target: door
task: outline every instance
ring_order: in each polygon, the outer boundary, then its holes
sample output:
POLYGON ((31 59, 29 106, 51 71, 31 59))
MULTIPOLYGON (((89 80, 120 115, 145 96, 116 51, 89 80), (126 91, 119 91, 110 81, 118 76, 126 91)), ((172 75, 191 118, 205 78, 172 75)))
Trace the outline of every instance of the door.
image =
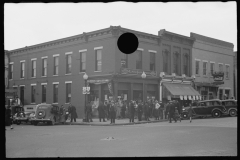
POLYGON ((24 86, 21 86, 20 89, 20 100, 22 105, 24 105, 24 86))

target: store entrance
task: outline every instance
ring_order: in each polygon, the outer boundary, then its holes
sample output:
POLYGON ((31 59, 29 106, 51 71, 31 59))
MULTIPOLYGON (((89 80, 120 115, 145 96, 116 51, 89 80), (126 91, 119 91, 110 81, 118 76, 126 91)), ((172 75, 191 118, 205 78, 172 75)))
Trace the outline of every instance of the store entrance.
POLYGON ((133 90, 133 100, 142 100, 143 102, 143 95, 142 97, 143 93, 141 90, 133 90))

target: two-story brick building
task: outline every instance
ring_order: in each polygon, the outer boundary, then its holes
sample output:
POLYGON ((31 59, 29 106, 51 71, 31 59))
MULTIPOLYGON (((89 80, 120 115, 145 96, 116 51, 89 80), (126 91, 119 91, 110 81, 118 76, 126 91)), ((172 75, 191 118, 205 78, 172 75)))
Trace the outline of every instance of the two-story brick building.
POLYGON ((233 78, 234 63, 234 59, 233 44, 228 42, 223 41, 193 33, 189 36, 194 39, 192 54, 192 64, 193 68, 192 73, 196 76, 195 85, 197 91, 202 95, 203 99, 207 99, 220 98, 218 99, 231 98, 233 95, 233 84, 234 76, 233 78), (215 74, 223 73, 223 81, 218 81, 214 80, 214 72, 218 72, 215 74))

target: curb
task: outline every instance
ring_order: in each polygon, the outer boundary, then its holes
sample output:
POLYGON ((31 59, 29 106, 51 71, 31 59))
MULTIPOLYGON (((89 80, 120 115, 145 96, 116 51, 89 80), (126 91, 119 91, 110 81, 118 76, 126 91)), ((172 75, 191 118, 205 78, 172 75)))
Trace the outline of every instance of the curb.
MULTIPOLYGON (((72 122, 71 126, 72 125, 80 125, 95 126, 111 126, 126 125, 130 125, 141 124, 150 123, 165 122, 169 120, 156 120, 154 121, 146 121, 140 122, 126 123, 122 123, 108 124, 94 124, 94 122, 72 122)), ((70 122, 66 122, 67 125, 70 125, 70 122)))

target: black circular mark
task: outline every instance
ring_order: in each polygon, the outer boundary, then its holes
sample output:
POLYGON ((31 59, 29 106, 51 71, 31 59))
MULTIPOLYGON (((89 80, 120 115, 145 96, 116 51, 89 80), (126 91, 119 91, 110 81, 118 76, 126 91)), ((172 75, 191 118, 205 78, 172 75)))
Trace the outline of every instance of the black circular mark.
POLYGON ((135 37, 137 36, 132 33, 126 32, 128 33, 124 33, 118 38, 117 45, 119 49, 122 53, 129 54, 134 53, 137 49, 139 44, 138 39, 139 38, 135 37))

